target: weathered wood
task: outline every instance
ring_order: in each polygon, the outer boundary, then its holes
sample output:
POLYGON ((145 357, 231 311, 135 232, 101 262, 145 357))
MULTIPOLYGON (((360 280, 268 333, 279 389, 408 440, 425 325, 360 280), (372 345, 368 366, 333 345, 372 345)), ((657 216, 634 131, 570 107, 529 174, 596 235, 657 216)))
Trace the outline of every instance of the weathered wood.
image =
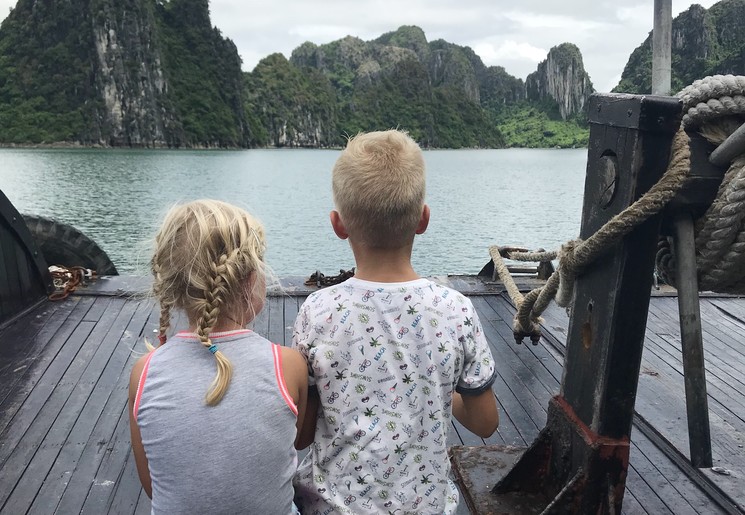
MULTIPOLYGON (((636 417, 634 434, 637 441, 640 435, 654 437, 657 446, 676 460, 675 467, 711 495, 726 513, 740 513, 745 511, 745 479, 708 473, 708 469, 695 469, 684 455, 688 449, 688 432, 682 416, 685 409, 683 371, 679 324, 676 300, 671 298, 652 298, 635 410, 641 418, 636 417)), ((716 360, 722 367, 726 361, 734 366, 730 369, 734 374, 745 360, 744 354, 729 354, 720 359, 727 347, 718 347, 727 340, 744 352, 741 339, 721 328, 735 322, 720 310, 712 307, 712 300, 707 298, 702 305, 703 327, 707 349, 706 359, 712 440, 712 453, 715 464, 729 470, 742 470, 745 466, 745 418, 736 414, 735 410, 745 402, 745 388, 725 386, 720 390, 711 388, 712 370, 721 370, 712 365, 716 360)), ((544 314, 547 326, 554 332, 547 334, 548 338, 558 336, 553 342, 563 348, 564 340, 561 336, 568 324, 568 319, 561 308, 552 305, 544 314)), ((723 378, 729 378, 728 373, 720 372, 723 378)), ((745 321, 738 323, 745 330, 745 321)))
POLYGON ((653 64, 652 65, 652 89, 651 93, 654 95, 669 95, 671 92, 671 46, 672 24, 672 0, 654 0, 654 24, 652 38, 653 64))
MULTIPOLYGON (((629 440, 651 283, 653 262, 660 217, 656 216, 640 225, 605 253, 602 259, 587 266, 576 282, 561 391, 549 404, 546 427, 509 473, 494 487, 495 503, 514 496, 514 492, 541 492, 553 501, 543 506, 547 513, 561 513, 572 510, 603 513, 620 512, 628 469, 629 440)), ((607 95, 592 97, 590 105, 591 131, 581 233, 580 237, 585 241, 613 217, 635 201, 657 181, 665 169, 673 135, 679 122, 681 106, 677 99, 607 95)))
POLYGON ((46 264, 30 234, 21 216, 5 195, 0 190, 0 327, 27 308, 40 300, 54 289, 46 264))

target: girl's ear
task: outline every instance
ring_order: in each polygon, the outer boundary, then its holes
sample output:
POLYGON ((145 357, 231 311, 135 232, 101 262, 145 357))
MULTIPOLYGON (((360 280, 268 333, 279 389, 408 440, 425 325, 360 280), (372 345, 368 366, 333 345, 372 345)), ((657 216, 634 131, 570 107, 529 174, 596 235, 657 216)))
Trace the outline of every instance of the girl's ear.
POLYGON ((430 217, 430 208, 426 203, 423 208, 421 217, 416 229, 416 234, 421 234, 425 232, 428 226, 429 221, 430 217))
POLYGON ((332 210, 330 214, 330 219, 332 227, 336 235, 341 239, 347 239, 349 236, 347 232, 343 222, 338 211, 332 210))

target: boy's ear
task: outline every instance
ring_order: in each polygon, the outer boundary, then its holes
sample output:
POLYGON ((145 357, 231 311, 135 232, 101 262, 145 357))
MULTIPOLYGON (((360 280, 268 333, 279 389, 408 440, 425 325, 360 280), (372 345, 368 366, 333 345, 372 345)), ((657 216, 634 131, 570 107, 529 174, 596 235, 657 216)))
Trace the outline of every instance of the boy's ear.
POLYGON ((416 229, 416 234, 421 234, 425 232, 428 226, 429 221, 430 217, 430 211, 429 206, 425 204, 423 208, 421 217, 416 229))
POLYGON ((347 239, 349 235, 348 234, 338 211, 332 210, 330 214, 330 219, 332 227, 336 235, 341 239, 347 239))

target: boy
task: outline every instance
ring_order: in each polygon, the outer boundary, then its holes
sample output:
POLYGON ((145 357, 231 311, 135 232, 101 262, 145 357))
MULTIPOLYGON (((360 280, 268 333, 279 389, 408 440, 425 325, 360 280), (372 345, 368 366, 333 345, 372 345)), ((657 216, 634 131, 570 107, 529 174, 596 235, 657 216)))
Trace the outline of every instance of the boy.
POLYGON ((294 344, 307 359, 312 387, 301 441, 314 443, 298 471, 295 482, 297 500, 304 514, 349 513, 455 513, 459 492, 450 481, 446 441, 451 415, 480 437, 489 437, 499 424, 496 400, 491 388, 496 373, 491 354, 472 303, 457 292, 418 277, 410 262, 414 236, 425 231, 429 221, 429 207, 424 204, 425 184, 424 161, 420 148, 406 133, 392 130, 358 135, 351 139, 334 166, 332 184, 336 209, 330 213, 331 225, 339 238, 348 239, 356 260, 356 276, 339 285, 311 294, 301 308, 295 325, 294 344))

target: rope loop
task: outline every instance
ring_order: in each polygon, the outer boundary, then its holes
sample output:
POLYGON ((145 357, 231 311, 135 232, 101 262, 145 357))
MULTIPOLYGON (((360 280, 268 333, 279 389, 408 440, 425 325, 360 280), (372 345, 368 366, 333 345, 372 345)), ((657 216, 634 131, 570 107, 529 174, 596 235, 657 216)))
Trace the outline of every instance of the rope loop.
POLYGON ((68 267, 53 265, 48 267, 56 290, 48 296, 49 300, 56 301, 65 299, 81 285, 85 285, 87 280, 97 278, 96 271, 79 266, 68 267))
MULTIPOLYGON (((558 306, 567 307, 571 302, 576 278, 592 263, 639 225, 662 210, 679 192, 690 176, 690 139, 686 131, 697 130, 712 143, 719 145, 745 121, 745 76, 717 75, 696 81, 678 94, 684 105, 685 113, 679 130, 674 138, 670 162, 664 175, 646 194, 613 218, 586 240, 575 239, 563 244, 558 252, 510 252, 507 258, 524 261, 534 261, 542 259, 559 260, 557 269, 544 285, 523 296, 510 275, 496 245, 489 248, 495 269, 517 309, 512 330, 518 344, 528 335, 536 345, 540 338, 540 316, 555 296, 558 306)), ((745 293, 745 153, 734 158, 720 185, 716 200, 696 223, 696 242, 699 285, 702 289, 730 293, 745 293)), ((657 274, 673 285, 675 260, 669 238, 661 238, 656 257, 657 274)))

